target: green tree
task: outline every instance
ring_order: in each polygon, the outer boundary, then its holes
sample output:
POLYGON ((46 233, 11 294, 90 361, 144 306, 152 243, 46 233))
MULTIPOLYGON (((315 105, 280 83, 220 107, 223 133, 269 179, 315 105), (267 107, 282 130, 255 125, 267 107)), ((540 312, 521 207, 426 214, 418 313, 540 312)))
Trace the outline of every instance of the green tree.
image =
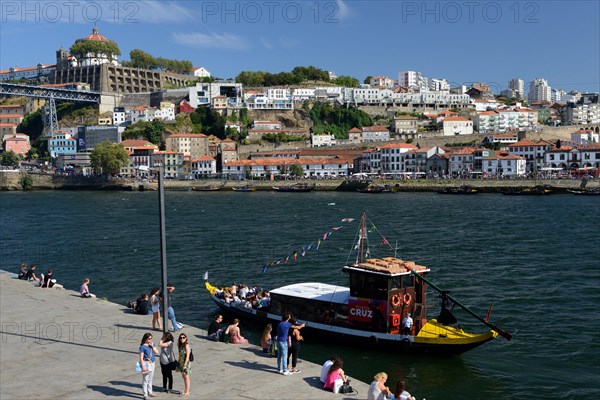
POLYGON ((164 129, 164 123, 160 120, 154 120, 146 125, 144 129, 144 136, 152 143, 157 145, 161 143, 163 139, 164 129))
POLYGON ((95 55, 106 55, 111 61, 113 56, 118 56, 122 54, 116 42, 112 41, 95 41, 79 39, 70 47, 70 53, 78 59, 84 58, 87 54, 91 53, 95 55))
POLYGON ((290 164, 289 171, 290 175, 297 177, 301 177, 305 175, 304 174, 303 168, 296 164, 292 164, 291 166, 290 164))
POLYGON ((148 69, 169 70, 177 72, 189 72, 193 67, 192 61, 170 59, 159 57, 155 57, 144 51, 139 49, 135 49, 130 52, 130 61, 123 62, 123 65, 128 67, 148 69))
POLYGON ((366 77, 363 82, 365 84, 370 84, 370 82, 372 78, 373 77, 369 75, 369 76, 366 77))
POLYGON ((353 77, 347 76, 339 76, 334 80, 334 84, 346 87, 358 87, 361 85, 360 84, 359 80, 353 77))
POLYGON ((218 137, 221 139, 225 139, 225 125, 226 119, 217 112, 207 107, 198 107, 190 116, 191 121, 195 127, 195 132, 202 132, 209 135, 213 135, 218 137))
POLYGON ((40 157, 39 156, 37 149, 35 147, 31 147, 27 154, 26 158, 31 161, 36 160, 40 157))
POLYGON ((96 174, 102 173, 108 175, 115 175, 119 173, 120 169, 129 163, 129 155, 121 143, 111 143, 108 141, 104 141, 104 142, 96 146, 90 155, 91 165, 96 174))
POLYGON ((336 138, 341 139, 347 138, 347 132, 354 127, 358 127, 369 126, 373 124, 371 117, 367 114, 355 108, 347 108, 338 106, 334 106, 328 103, 316 102, 313 106, 309 114, 310 118, 313 122, 313 133, 332 133, 336 138))
POLYGON ((5 166, 16 167, 18 166, 21 159, 19 155, 18 155, 12 151, 10 151, 6 152, 0 153, 0 165, 5 166))
POLYGON ((23 190, 29 190, 31 189, 33 184, 33 180, 30 175, 26 174, 20 178, 19 183, 22 186, 23 190))

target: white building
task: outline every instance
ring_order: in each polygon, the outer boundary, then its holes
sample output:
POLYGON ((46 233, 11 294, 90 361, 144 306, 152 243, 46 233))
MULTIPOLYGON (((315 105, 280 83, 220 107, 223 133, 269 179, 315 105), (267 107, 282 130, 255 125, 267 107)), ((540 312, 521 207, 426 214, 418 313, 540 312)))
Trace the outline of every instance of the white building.
POLYGON ((199 67, 195 67, 191 70, 191 74, 196 77, 211 77, 211 73, 205 68, 201 66, 199 67))
POLYGON ((475 111, 477 112, 481 112, 494 110, 496 109, 502 105, 503 104, 494 99, 474 99, 472 100, 475 105, 475 111))
POLYGON ((281 129, 281 124, 278 122, 271 121, 265 120, 254 120, 252 124, 252 128, 254 129, 269 130, 277 130, 281 129))
POLYGON ((199 158, 191 160, 191 172, 195 179, 199 179, 208 175, 217 174, 216 161, 213 157, 207 155, 199 158))
POLYGON ((324 134, 317 134, 311 133, 311 147, 333 146, 336 144, 336 140, 334 136, 335 135, 323 133, 324 134))
POLYGON ((112 119, 113 125, 120 126, 126 123, 131 121, 130 116, 130 112, 128 111, 123 107, 115 107, 113 110, 112 119))
POLYGON ((156 117, 157 109, 153 107, 144 106, 140 106, 134 108, 130 111, 132 124, 142 121, 149 122, 153 121, 156 117))
POLYGON ((417 149, 414 145, 406 143, 392 143, 375 150, 375 152, 379 152, 379 157, 380 165, 379 172, 389 174, 400 173, 404 173, 404 154, 409 151, 417 149))
MULTIPOLYGON (((78 67, 82 67, 106 64, 109 63, 115 65, 119 65, 116 54, 96 53, 90 52, 82 56, 79 56, 76 61, 78 67)), ((107 38, 100 34, 98 28, 94 26, 92 33, 84 38, 76 41, 76 43, 80 41, 89 41, 93 42, 106 43, 110 42, 107 38)))
POLYGON ((449 93, 450 89, 450 86, 446 79, 438 79, 432 78, 434 79, 431 79, 429 84, 429 88, 431 91, 449 93))
POLYGON ((393 87, 395 83, 394 80, 388 77, 384 76, 378 76, 374 77, 371 77, 370 82, 369 82, 371 86, 393 87))
POLYGON ((524 81, 521 79, 515 78, 511 80, 510 80, 508 84, 508 89, 512 91, 514 93, 514 97, 517 98, 524 98, 524 81))
POLYGON ((414 88, 420 91, 427 91, 429 88, 429 81, 427 77, 423 76, 420 72, 414 71, 402 71, 398 73, 398 85, 407 88, 414 88))
POLYGON ((526 171, 526 160, 520 156, 510 155, 504 153, 501 153, 482 159, 482 172, 491 177, 512 177, 525 175, 526 171))
POLYGON ((508 145, 508 150, 510 154, 522 157, 526 160, 526 172, 533 172, 540 171, 544 164, 544 155, 547 149, 552 148, 552 144, 544 141, 534 142, 528 139, 524 139, 508 145))
POLYGON ((571 134, 571 141, 581 145, 588 145, 594 143, 600 143, 600 134, 591 129, 582 129, 571 134))
POLYGON ((531 82, 528 94, 528 100, 529 104, 536 102, 543 101, 552 102, 552 95, 551 88, 546 80, 542 78, 538 78, 531 82))
POLYGON ((389 141, 390 137, 389 130, 385 127, 375 125, 377 126, 362 127, 362 143, 374 142, 389 141))
POLYGON ((443 130, 444 136, 463 135, 468 135, 473 134, 473 122, 467 118, 461 117, 446 117, 443 121, 443 130))
POLYGON ((538 112, 527 108, 511 107, 513 108, 504 108, 493 111, 489 111, 481 112, 475 115, 473 121, 475 130, 480 133, 495 132, 521 131, 526 130, 532 131, 537 129, 538 125, 538 112))
POLYGON ((163 121, 174 121, 176 113, 175 112, 175 104, 171 102, 166 101, 164 102, 160 102, 160 106, 159 113, 157 111, 155 118, 158 118, 158 114, 160 114, 160 119, 161 117, 163 121))

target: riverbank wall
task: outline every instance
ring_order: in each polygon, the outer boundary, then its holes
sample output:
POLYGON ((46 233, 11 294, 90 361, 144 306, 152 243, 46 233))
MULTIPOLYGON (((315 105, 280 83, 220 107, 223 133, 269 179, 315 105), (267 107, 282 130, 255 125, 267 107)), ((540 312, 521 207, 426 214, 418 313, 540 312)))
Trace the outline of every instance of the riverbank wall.
MULTIPOLYGON (((158 190, 158 184, 156 180, 144 181, 122 178, 108 178, 96 176, 92 177, 76 175, 59 175, 34 172, 6 171, 0 171, 0 191, 23 190, 120 190, 131 191, 158 190), (32 184, 27 188, 22 187, 22 180, 23 176, 29 176, 32 184)), ((542 185, 552 186, 559 193, 582 187, 583 181, 579 179, 458 179, 381 180, 377 179, 370 182, 374 185, 385 185, 399 192, 429 192, 466 185, 474 186, 481 192, 493 193, 509 188, 521 189, 542 185)), ((257 191, 275 191, 277 187, 285 186, 298 182, 315 183, 315 191, 333 191, 337 190, 356 191, 353 186, 344 185, 344 180, 338 179, 324 180, 272 181, 268 180, 187 180, 183 181, 173 180, 165 180, 165 190, 172 191, 183 191, 215 189, 226 191, 245 186, 251 187, 257 191)), ((598 179, 586 181, 584 186, 588 189, 600 188, 600 183, 598 179)))

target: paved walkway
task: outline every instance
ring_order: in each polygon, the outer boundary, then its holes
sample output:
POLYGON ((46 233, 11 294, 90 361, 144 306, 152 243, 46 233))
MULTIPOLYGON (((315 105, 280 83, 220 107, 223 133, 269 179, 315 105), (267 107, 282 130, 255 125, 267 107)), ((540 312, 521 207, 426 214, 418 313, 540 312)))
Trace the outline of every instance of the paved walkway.
MULTIPOLYGON (((141 338, 151 325, 151 317, 127 313, 127 307, 102 300, 80 298, 78 292, 67 290, 34 288, 31 283, 18 280, 5 273, 0 273, 0 400, 43 399, 142 399, 141 375, 134 370, 141 338)), ((354 379, 351 384, 360 394, 349 395, 335 394, 322 390, 319 380, 320 366, 306 361, 301 364, 302 372, 286 377, 276 373, 276 360, 263 354, 256 345, 232 345, 205 340, 206 331, 186 325, 184 332, 190 337, 195 359, 192 364, 191 385, 191 399, 349 399, 366 398, 367 385, 354 379)), ((175 394, 157 393, 162 386, 160 367, 156 369, 154 379, 154 387, 159 399, 178 398, 175 394)), ((184 387, 181 375, 174 372, 174 389, 180 390, 184 387)), ((160 332, 153 332, 155 345, 160 340, 160 332)))

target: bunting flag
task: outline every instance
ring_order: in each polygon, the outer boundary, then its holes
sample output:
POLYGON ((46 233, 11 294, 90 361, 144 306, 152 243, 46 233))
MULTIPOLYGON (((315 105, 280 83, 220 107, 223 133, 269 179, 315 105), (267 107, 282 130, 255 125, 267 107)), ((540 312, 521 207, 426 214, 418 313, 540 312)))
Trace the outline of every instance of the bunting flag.
POLYGON ((485 321, 488 322, 489 322, 489 320, 493 307, 493 301, 486 315, 485 321))
POLYGON ((384 247, 389 244, 389 241, 384 237, 381 243, 380 242, 380 247, 384 247))
MULTIPOLYGON (((324 233, 317 241, 301 247, 300 251, 295 250, 290 254, 285 257, 281 257, 276 260, 272 260, 262 266, 262 272, 265 273, 269 267, 275 266, 283 264, 288 264, 290 257, 293 257, 293 261, 297 261, 299 253, 303 258, 307 252, 314 248, 317 252, 320 248, 321 243, 332 235, 332 233, 339 231, 343 227, 341 226, 331 227, 331 231, 324 233)), ((345 218, 341 221, 346 222, 351 222, 354 220, 351 218, 345 218)))

